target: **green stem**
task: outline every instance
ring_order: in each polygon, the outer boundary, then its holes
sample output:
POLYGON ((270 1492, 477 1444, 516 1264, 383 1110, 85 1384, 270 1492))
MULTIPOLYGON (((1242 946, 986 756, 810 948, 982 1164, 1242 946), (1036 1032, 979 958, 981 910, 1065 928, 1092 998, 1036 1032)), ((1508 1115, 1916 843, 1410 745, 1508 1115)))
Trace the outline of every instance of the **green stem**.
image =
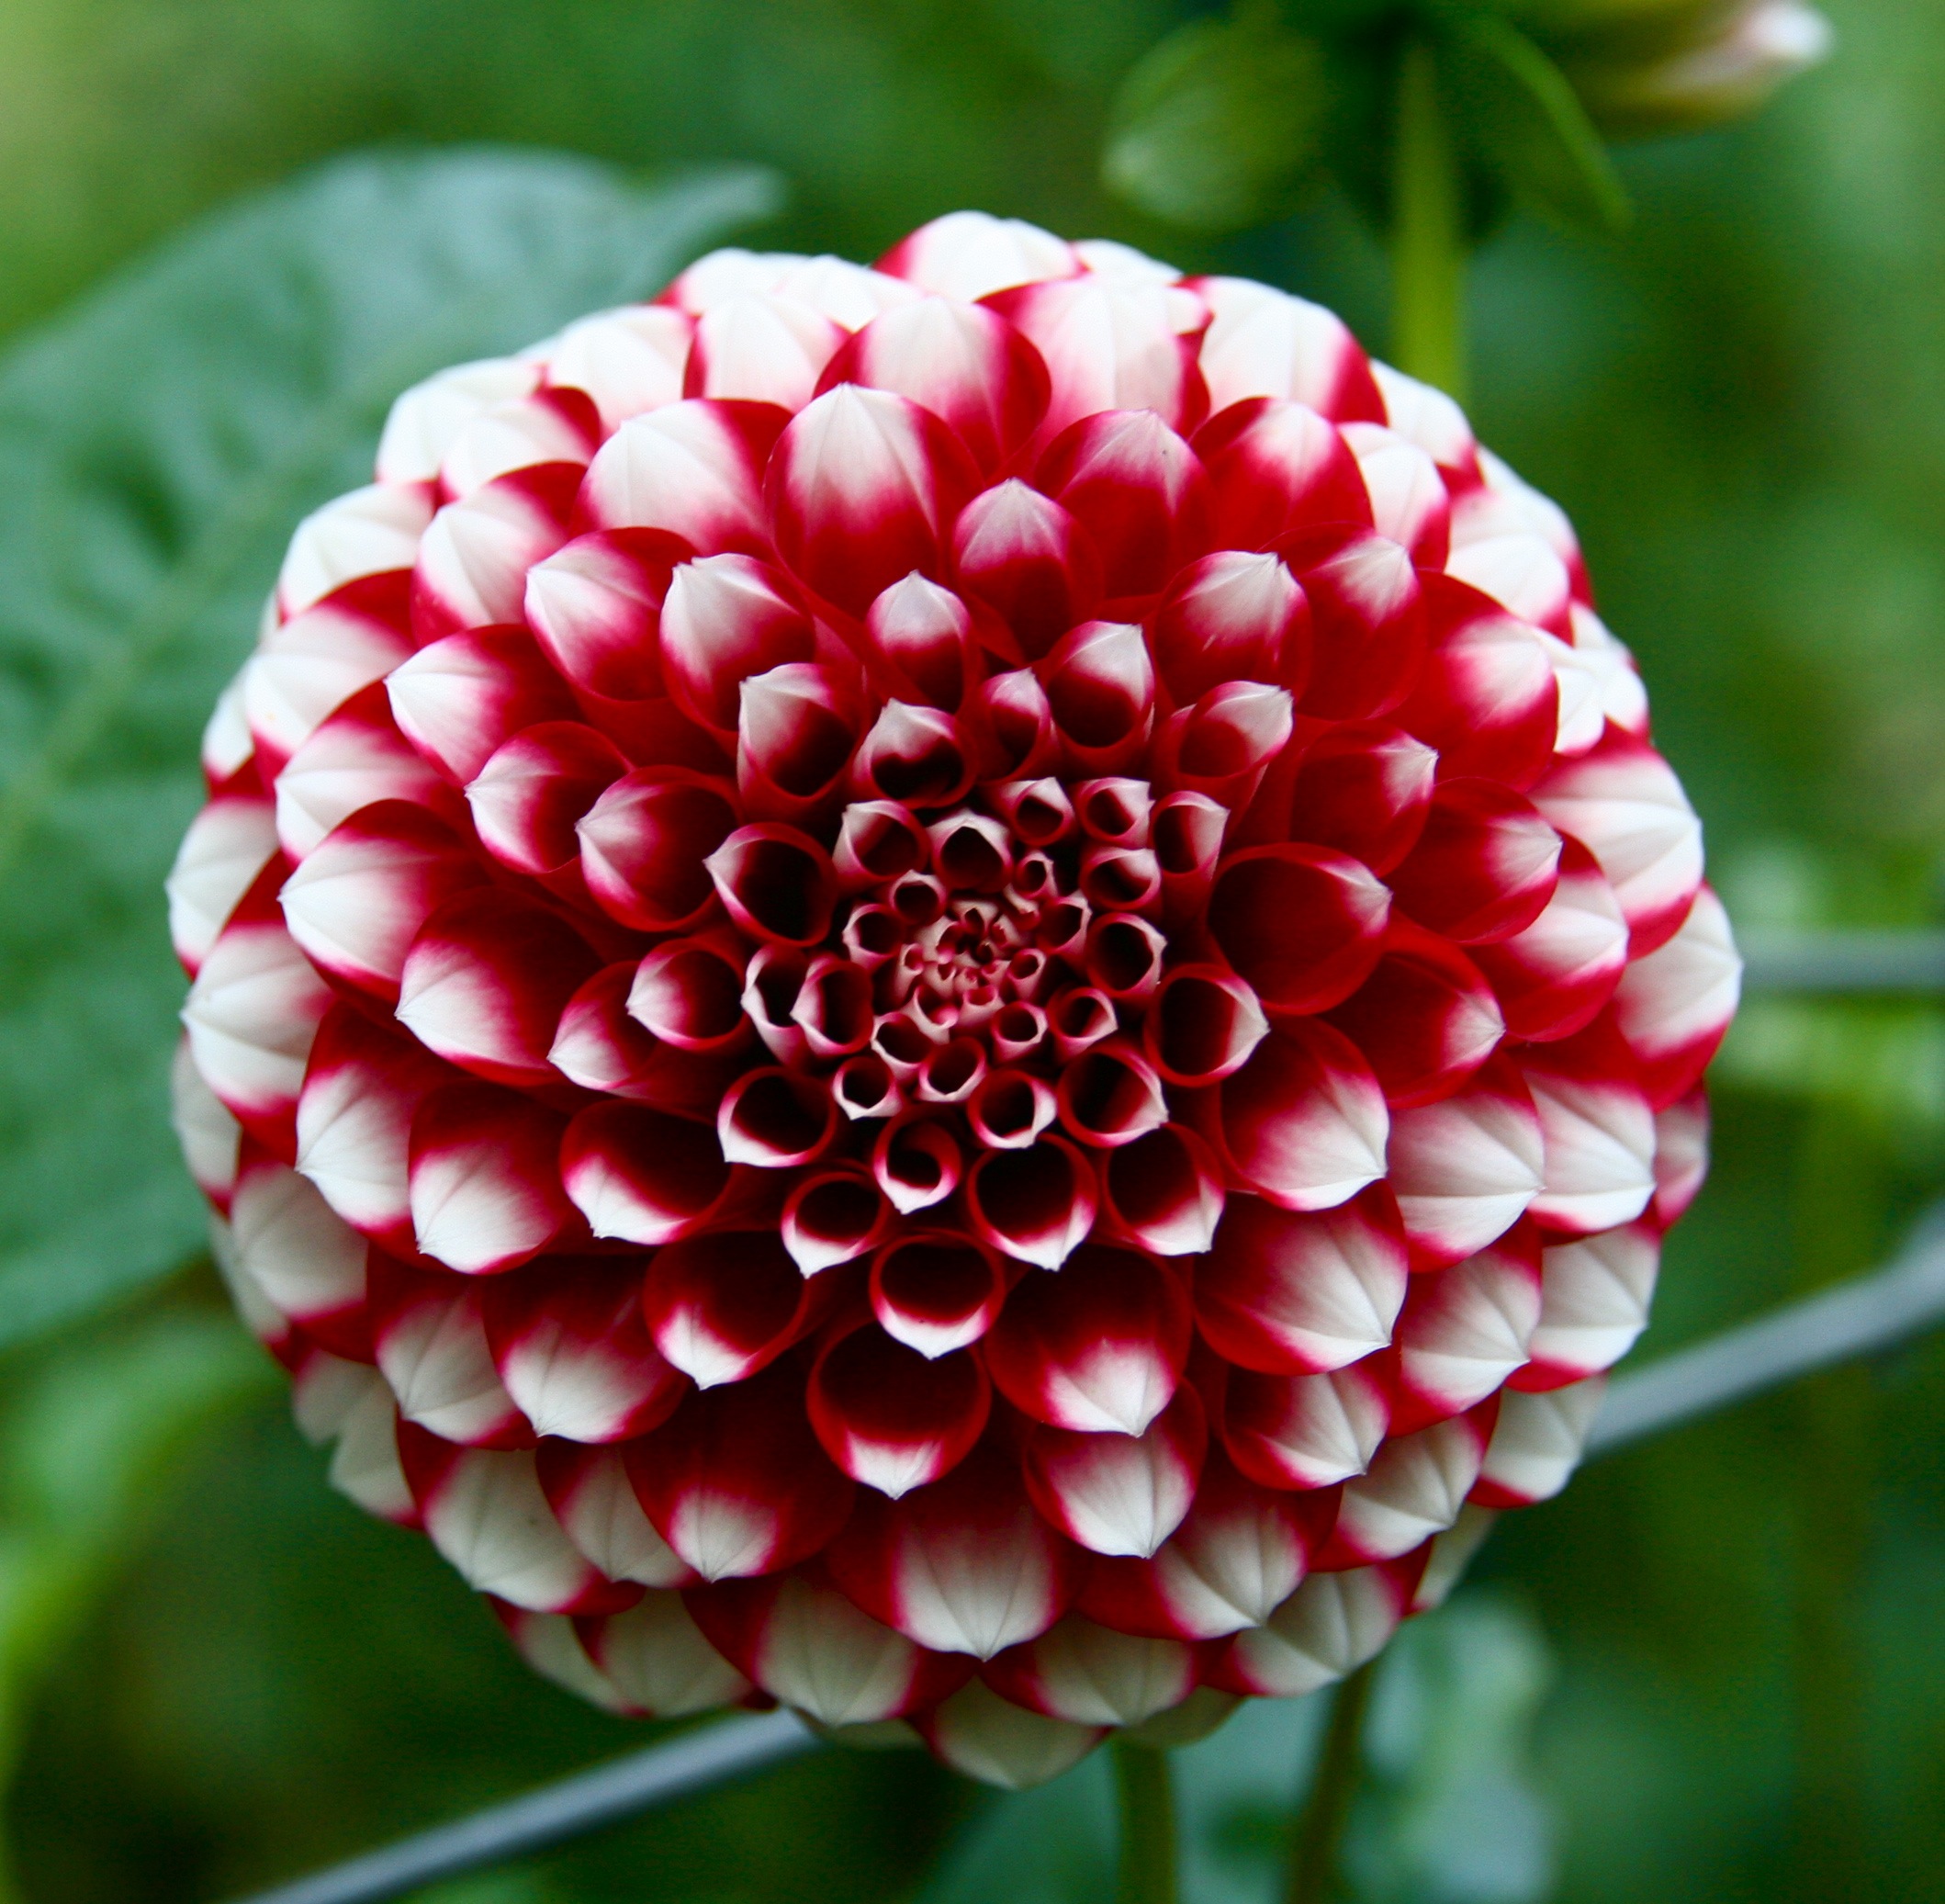
POLYGON ((1466 377, 1464 301, 1467 253, 1459 164, 1449 119, 1440 92, 1435 55, 1430 41, 1415 37, 1405 45, 1399 75, 1392 187, 1392 353, 1399 368, 1464 400, 1466 377))
POLYGON ((1287 1893, 1287 1904, 1326 1904, 1336 1894, 1339 1852, 1344 1828, 1362 1770, 1362 1732, 1375 1672, 1375 1661, 1362 1666, 1342 1682, 1334 1695, 1329 1724, 1299 1820, 1291 1855, 1287 1893))
POLYGON ((1118 1740, 1112 1749, 1119 1810, 1119 1856, 1115 1904, 1175 1904, 1177 1897, 1177 1851, 1172 1771, 1166 1752, 1161 1750, 1118 1740))

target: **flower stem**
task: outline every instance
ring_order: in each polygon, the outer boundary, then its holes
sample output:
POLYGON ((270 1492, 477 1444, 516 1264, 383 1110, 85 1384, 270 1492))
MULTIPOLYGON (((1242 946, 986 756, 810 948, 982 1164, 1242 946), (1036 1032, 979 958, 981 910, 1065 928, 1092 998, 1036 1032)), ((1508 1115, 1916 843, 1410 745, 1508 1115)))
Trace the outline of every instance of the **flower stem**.
POLYGON ((1175 1904, 1177 1894, 1177 1849, 1172 1772, 1166 1752, 1155 1748, 1117 1740, 1112 1749, 1119 1811, 1119 1850, 1115 1904, 1175 1904))
POLYGON ((1299 1820, 1292 1852, 1286 1897, 1288 1904, 1326 1904, 1336 1893, 1339 1847, 1362 1767, 1362 1731, 1375 1670, 1375 1661, 1359 1668, 1341 1683, 1333 1697, 1329 1725, 1299 1820))
POLYGON ((1464 301, 1467 253, 1459 163, 1449 118, 1440 93, 1435 56, 1430 41, 1415 36, 1405 45, 1399 75, 1392 187, 1392 353, 1399 368, 1464 400, 1466 376, 1464 301))

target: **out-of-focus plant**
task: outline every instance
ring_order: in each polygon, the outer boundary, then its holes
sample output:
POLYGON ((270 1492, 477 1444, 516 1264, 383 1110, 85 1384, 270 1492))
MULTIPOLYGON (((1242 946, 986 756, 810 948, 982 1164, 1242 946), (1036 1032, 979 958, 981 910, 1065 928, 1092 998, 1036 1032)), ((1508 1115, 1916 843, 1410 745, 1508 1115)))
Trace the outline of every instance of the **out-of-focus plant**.
MULTIPOLYGON (((0 1791, 10 1779, 22 1745, 22 1727, 49 1663, 83 1626, 168 1498, 163 1483, 214 1425, 277 1387, 275 1369, 221 1312, 175 1308, 145 1313, 62 1346, 15 1385, 0 1415, 0 1791)), ((0 1898, 12 1898, 10 1875, 0 1853, 0 1898)))
POLYGON ((1402 368, 1457 393, 1465 377, 1461 305, 1467 253, 1515 205, 1574 229, 1615 229, 1627 220, 1628 203, 1604 141, 1710 125, 1747 113, 1828 50, 1828 24, 1805 0, 1242 0, 1231 14, 1191 20, 1151 50, 1124 81, 1106 145, 1103 175, 1110 188, 1153 217, 1218 232, 1243 229, 1287 213, 1321 177, 1332 177, 1388 239, 1394 265, 1392 353, 1402 368))

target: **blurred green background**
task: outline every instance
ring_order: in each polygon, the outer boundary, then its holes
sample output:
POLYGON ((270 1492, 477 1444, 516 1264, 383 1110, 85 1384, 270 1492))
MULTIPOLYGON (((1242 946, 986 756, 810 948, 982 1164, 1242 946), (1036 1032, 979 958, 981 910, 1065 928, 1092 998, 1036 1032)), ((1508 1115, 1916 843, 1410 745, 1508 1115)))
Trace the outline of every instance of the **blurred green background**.
MULTIPOLYGON (((1742 926, 1938 921, 1945 819, 1945 0, 1835 0, 1838 55, 1753 122, 1624 154, 1638 217, 1627 236, 1596 242, 1515 220, 1482 252, 1470 294, 1478 433, 1575 517, 1608 620, 1642 658, 1661 738, 1706 819, 1715 873, 1742 926)), ((1562 1501, 1502 1527, 1462 1596, 1388 1667, 1353 1858, 1359 1895, 1420 1904, 1945 1896, 1945 1354, 1937 1343, 1816 1382, 1589 1471, 1562 1501)), ((1114 84, 1181 10, 1138 0, 0 0, 0 330, 26 335, 147 246, 227 198, 354 146, 499 141, 583 152, 635 170, 718 159, 768 163, 793 190, 765 241, 871 258, 915 222, 966 203, 1266 277, 1335 305, 1383 349, 1384 256, 1348 208, 1325 196, 1277 228, 1209 245, 1144 225, 1098 188, 1100 130, 1114 84)), ((201 1904, 617 1752, 643 1736, 533 1679, 424 1543, 364 1519, 333 1493, 205 1270, 0 1359, 0 1767, 14 1766, 6 1834, 19 1897, 45 1904, 201 1904)), ((1668 1259, 1650 1354, 1883 1257, 1945 1177, 1945 1025, 1927 1008, 1753 1001, 1718 1068, 1716 1176, 1668 1259)), ((916 1757, 831 1755, 535 1863, 444 1889, 442 1904, 1104 1896, 1096 1771, 1000 1810, 916 1757)), ((1267 1898, 1282 1779, 1296 1792, 1309 1718, 1255 1718, 1194 1771, 1194 1898, 1267 1898)))

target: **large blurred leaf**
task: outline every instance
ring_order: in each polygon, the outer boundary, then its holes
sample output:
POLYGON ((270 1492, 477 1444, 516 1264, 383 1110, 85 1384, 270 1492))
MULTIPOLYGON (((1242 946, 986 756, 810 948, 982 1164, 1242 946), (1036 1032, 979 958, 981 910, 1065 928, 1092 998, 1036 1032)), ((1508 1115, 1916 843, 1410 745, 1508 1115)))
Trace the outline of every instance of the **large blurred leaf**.
POLYGON ((164 1071, 182 984, 167 949, 159 884, 197 797, 197 736, 221 682, 242 659, 282 545, 301 512, 363 479, 388 399, 444 363, 523 345, 579 313, 652 290, 711 238, 772 208, 776 191, 765 174, 735 169, 648 189, 601 165, 558 155, 475 151, 351 157, 216 216, 0 360, 0 455, 8 504, 0 513, 0 1342, 17 1338, 167 1271, 198 1245, 201 1221, 166 1127, 164 1071))
POLYGON ((1132 69, 1119 94, 1104 155, 1103 175, 1107 186, 1144 211, 1178 224, 1220 231, 1242 229, 1285 210, 1321 157, 1328 99, 1323 50, 1315 40, 1287 31, 1271 7, 1251 6, 1231 18, 1195 20, 1163 40, 1132 69))

